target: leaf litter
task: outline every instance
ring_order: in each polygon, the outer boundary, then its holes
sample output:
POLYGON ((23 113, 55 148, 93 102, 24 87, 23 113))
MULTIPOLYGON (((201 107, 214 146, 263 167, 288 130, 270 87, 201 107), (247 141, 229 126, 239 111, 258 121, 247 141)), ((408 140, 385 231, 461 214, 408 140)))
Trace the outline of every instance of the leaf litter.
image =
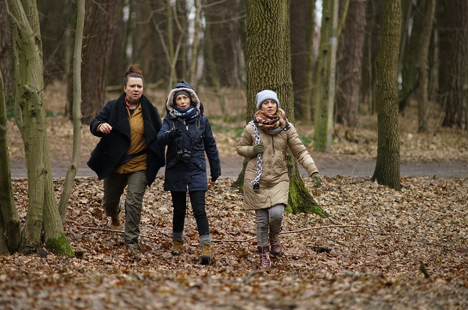
MULTIPOLYGON (((179 256, 171 256, 172 212, 170 193, 163 191, 163 177, 158 177, 145 194, 141 225, 141 253, 130 254, 126 251, 121 232, 112 231, 102 208, 102 182, 93 177, 76 179, 68 208, 65 233, 75 252, 76 258, 57 256, 42 249, 36 254, 27 256, 16 254, 0 257, 0 301, 3 309, 296 309, 468 309, 468 226, 467 222, 468 178, 401 177, 402 191, 398 192, 370 181, 368 177, 324 177, 321 188, 314 187, 308 178, 304 183, 328 215, 325 219, 312 214, 286 214, 281 239, 284 250, 282 257, 272 259, 273 264, 271 270, 259 270, 256 250, 255 213, 243 211, 241 191, 231 186, 235 179, 221 177, 206 193, 207 212, 213 243, 214 264, 207 266, 200 265, 201 253, 195 221, 189 207, 184 232, 184 252, 179 256)), ((417 108, 414 104, 400 119, 400 155, 402 160, 414 162, 431 161, 468 161, 468 138, 465 131, 440 127, 441 111, 435 108, 429 117, 431 132, 418 134, 413 112, 417 108)), ((335 124, 330 156, 337 160, 346 155, 363 159, 375 159, 377 147, 376 114, 360 116, 361 128, 351 129, 335 124)), ((48 118, 49 149, 52 161, 70 163, 73 129, 67 117, 48 118)), ((245 118, 241 115, 237 124, 229 124, 218 118, 210 118, 216 129, 215 135, 221 157, 234 156, 240 128, 245 118)), ((14 196, 22 224, 26 218, 28 199, 27 179, 14 178, 13 183, 14 196)), ((65 100, 64 85, 55 83, 46 88, 48 111, 62 113, 65 100)), ((24 149, 19 131, 12 120, 7 123, 10 158, 24 159, 24 149)), ((82 130, 81 161, 85 162, 98 139, 84 126, 82 130)), ((313 137, 313 126, 303 126, 298 122, 296 126, 301 137, 313 137)), ((208 97, 204 102, 205 111, 217 111, 217 101, 208 97)), ((63 180, 54 180, 57 202, 62 191, 63 180)), ((244 112, 245 100, 231 100, 244 112)), ((313 141, 305 145, 313 155, 313 141)), ((150 94, 155 99, 164 98, 164 94, 150 94)))
MULTIPOLYGON (((207 210, 213 242, 214 263, 208 267, 200 264, 200 248, 196 226, 190 207, 186 218, 184 252, 179 256, 172 256, 169 250, 172 232, 172 207, 169 193, 163 190, 163 177, 158 177, 145 195, 141 226, 141 253, 131 254, 126 251, 121 232, 110 231, 109 221, 102 209, 102 182, 93 177, 77 179, 70 200, 65 228, 67 237, 78 257, 68 258, 51 254, 23 256, 18 254, 0 257, 0 299, 5 309, 313 309, 468 309, 467 237, 468 231, 466 203, 468 199, 468 178, 435 178, 429 177, 401 178, 402 192, 397 192, 363 177, 325 177, 321 187, 316 189, 307 178, 304 183, 328 215, 325 219, 312 214, 285 214, 283 232, 280 236, 285 254, 274 259, 271 270, 259 270, 256 246, 254 213, 243 211, 241 191, 231 186, 235 179, 221 178, 207 191, 207 210)), ((25 220, 27 208, 27 179, 13 179, 13 186, 21 221, 25 220)), ((63 180, 55 180, 58 201, 63 180)))

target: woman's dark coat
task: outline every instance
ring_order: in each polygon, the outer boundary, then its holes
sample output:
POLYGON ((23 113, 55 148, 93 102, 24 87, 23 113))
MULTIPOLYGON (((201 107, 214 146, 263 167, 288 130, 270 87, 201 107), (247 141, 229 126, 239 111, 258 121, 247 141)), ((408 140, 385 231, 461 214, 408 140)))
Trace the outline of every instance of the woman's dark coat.
MULTIPOLYGON (((104 107, 90 124, 90 130, 92 134, 101 138, 95 149, 94 149, 88 162, 88 166, 97 173, 100 180, 109 175, 116 167, 130 146, 131 140, 130 127, 127 110, 125 102, 125 93, 117 99, 107 102, 104 107), (107 135, 97 131, 98 125, 105 122, 109 123, 112 127, 111 132, 107 135)), ((156 107, 143 95, 140 100, 144 122, 145 137, 147 146, 147 167, 146 174, 148 186, 152 184, 159 170, 165 164, 163 150, 158 144, 157 136, 162 124, 160 116, 156 107)))
POLYGON ((166 106, 168 114, 165 118, 162 127, 158 134, 158 140, 161 145, 167 145, 166 159, 165 182, 164 189, 170 191, 188 192, 197 191, 208 191, 207 180, 205 151, 207 156, 210 167, 211 179, 217 179, 221 174, 221 167, 215 140, 207 117, 203 115, 203 107, 195 92, 188 83, 180 83, 170 92, 166 106), (195 105, 198 111, 198 115, 194 118, 185 121, 185 124, 173 114, 173 95, 180 90, 185 90, 191 94, 192 101, 195 105), (179 159, 176 152, 186 150, 191 152, 191 160, 187 163, 179 159), (181 137, 174 139, 169 138, 169 132, 176 127, 182 131, 181 137))

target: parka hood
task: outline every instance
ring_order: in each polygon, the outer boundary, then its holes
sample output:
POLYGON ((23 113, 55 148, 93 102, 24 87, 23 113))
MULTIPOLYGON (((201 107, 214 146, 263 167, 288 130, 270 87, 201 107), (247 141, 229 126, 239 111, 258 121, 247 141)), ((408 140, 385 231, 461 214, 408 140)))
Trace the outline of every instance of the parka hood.
POLYGON ((194 105, 196 108, 198 113, 196 114, 203 114, 203 107, 201 102, 196 93, 191 86, 187 82, 183 81, 181 81, 176 84, 173 89, 169 92, 168 97, 166 102, 166 106, 167 112, 171 117, 176 118, 176 117, 173 112, 174 110, 174 97, 175 93, 181 90, 187 91, 191 96, 191 105, 194 105))

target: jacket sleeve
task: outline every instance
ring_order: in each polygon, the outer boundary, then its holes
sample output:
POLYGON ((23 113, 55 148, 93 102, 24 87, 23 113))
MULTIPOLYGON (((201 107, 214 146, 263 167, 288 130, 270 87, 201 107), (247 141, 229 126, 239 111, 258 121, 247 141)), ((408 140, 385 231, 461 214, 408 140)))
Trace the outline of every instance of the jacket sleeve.
POLYGON ((294 126, 290 123, 291 127, 288 131, 288 145, 292 152, 294 156, 298 161, 304 168, 308 172, 308 176, 319 171, 318 170, 313 159, 308 152, 306 148, 302 142, 294 126))
POLYGON ((93 120, 90 125, 90 130, 93 135, 100 137, 104 136, 104 134, 100 132, 97 131, 98 126, 103 123, 108 122, 111 114, 112 109, 116 101, 117 100, 114 100, 107 102, 105 106, 104 107, 93 120))
POLYGON ((157 138, 159 144, 164 146, 168 144, 169 140, 169 132, 171 131, 172 127, 170 123, 172 123, 166 118, 165 118, 160 129, 158 133, 157 138))
POLYGON ((218 178, 221 174, 221 169, 219 155, 214 136, 213 136, 211 127, 207 117, 205 115, 203 118, 205 123, 204 142, 205 147, 205 151, 207 155, 210 166, 211 177, 218 178))
POLYGON ((249 124, 245 126, 245 127, 237 147, 236 150, 239 155, 247 158, 251 158, 256 156, 253 150, 254 141, 253 126, 249 124))

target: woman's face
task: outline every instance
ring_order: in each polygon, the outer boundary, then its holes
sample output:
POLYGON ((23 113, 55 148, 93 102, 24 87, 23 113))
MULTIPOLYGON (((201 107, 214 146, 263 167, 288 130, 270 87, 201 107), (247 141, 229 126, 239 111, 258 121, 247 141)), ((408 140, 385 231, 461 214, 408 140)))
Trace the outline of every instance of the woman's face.
POLYGON ((179 94, 176 98, 175 102, 176 102, 177 107, 178 107, 184 110, 188 108, 190 106, 191 102, 190 98, 187 95, 183 94, 179 94))
POLYGON ((143 93, 143 82, 141 78, 129 77, 127 83, 128 84, 124 86, 124 91, 126 94, 127 99, 130 103, 134 104, 138 103, 143 93))
POLYGON ((273 114, 275 114, 277 111, 277 105, 276 101, 270 99, 266 99, 268 100, 263 101, 261 105, 260 109, 263 113, 268 115, 273 114))

